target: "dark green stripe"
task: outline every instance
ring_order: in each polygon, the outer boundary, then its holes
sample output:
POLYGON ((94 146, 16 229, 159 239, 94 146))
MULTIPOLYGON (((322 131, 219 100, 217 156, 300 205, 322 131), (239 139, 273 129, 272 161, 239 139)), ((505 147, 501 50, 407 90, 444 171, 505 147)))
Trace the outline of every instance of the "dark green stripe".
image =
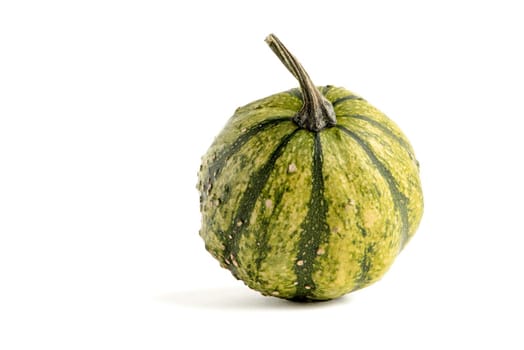
POLYGON ((256 255, 255 260, 256 269, 253 272, 252 279, 260 283, 264 283, 265 282, 260 280, 259 272, 261 268, 262 263, 268 255, 269 247, 268 243, 269 239, 269 226, 271 222, 280 216, 282 209, 281 205, 283 196, 286 191, 286 188, 280 188, 275 194, 273 203, 274 209, 270 216, 265 216, 260 224, 260 227, 258 231, 258 249, 253 253, 256 255))
POLYGON ((202 185, 201 194, 201 202, 207 198, 215 181, 228 160, 237 152, 239 151, 242 146, 259 133, 282 122, 288 121, 292 121, 292 117, 277 117, 265 120, 251 127, 242 134, 231 144, 220 152, 218 156, 216 156, 214 160, 208 167, 208 172, 205 180, 202 185))
POLYGON ((360 273, 357 279, 357 281, 355 289, 359 289, 361 286, 366 285, 369 281, 370 277, 369 276, 369 272, 371 268, 372 263, 372 259, 371 257, 374 253, 374 245, 369 245, 366 249, 362 258, 360 261, 360 273))
POLYGON ((301 226, 302 230, 298 246, 297 260, 295 266, 295 271, 297 278, 296 295, 295 300, 306 300, 314 292, 315 288, 312 275, 313 271, 313 264, 320 244, 328 238, 330 230, 327 221, 327 204, 324 195, 324 183, 322 167, 323 165, 323 158, 321 142, 319 133, 314 133, 314 140, 312 169, 312 186, 311 195, 308 207, 308 212, 301 226))
POLYGON ((332 102, 333 107, 334 107, 339 104, 345 101, 350 100, 362 100, 364 99, 360 97, 355 95, 350 95, 343 97, 339 98, 332 102))
POLYGON ((335 126, 354 140, 365 152, 387 183, 393 199, 394 205, 401 218, 401 249, 407 241, 409 229, 407 204, 408 200, 404 194, 400 192, 393 176, 389 170, 377 157, 369 146, 356 134, 345 127, 340 125, 335 126))
POLYGON ((228 229, 223 236, 223 242, 225 247, 224 254, 224 259, 229 262, 228 266, 234 275, 236 275, 236 267, 233 262, 237 255, 241 236, 245 232, 249 225, 249 221, 256 203, 260 194, 267 182, 277 160, 282 154, 285 147, 296 133, 302 129, 297 128, 283 139, 270 156, 264 165, 254 172, 238 204, 238 209, 231 222, 228 229))
POLYGON ((367 116, 356 114, 343 114, 341 115, 337 115, 337 118, 350 118, 359 119, 367 122, 379 129, 390 137, 394 139, 411 155, 411 146, 402 138, 392 132, 388 127, 377 121, 367 116))

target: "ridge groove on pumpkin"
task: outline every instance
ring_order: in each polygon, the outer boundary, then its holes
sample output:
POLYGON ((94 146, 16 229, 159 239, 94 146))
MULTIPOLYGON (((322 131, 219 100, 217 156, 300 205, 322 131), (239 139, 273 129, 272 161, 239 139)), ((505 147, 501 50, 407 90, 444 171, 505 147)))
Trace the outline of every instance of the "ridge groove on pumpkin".
POLYGON ((395 180, 390 171, 377 157, 369 146, 356 134, 345 127, 340 125, 335 126, 342 131, 348 136, 352 138, 364 151, 372 162, 377 168, 382 177, 384 178, 387 183, 393 199, 394 205, 401 218, 402 227, 401 234, 401 240, 400 249, 403 248, 408 239, 409 229, 407 199, 405 195, 399 191, 395 180))
POLYGON ((405 150, 408 154, 412 155, 411 147, 406 141, 406 140, 393 133, 390 129, 378 121, 366 116, 358 114, 342 114, 337 116, 337 118, 350 118, 357 119, 365 121, 369 123, 386 134, 390 137, 398 142, 405 150))
POLYGON ((339 104, 348 100, 364 100, 362 97, 355 95, 352 94, 352 95, 345 96, 337 99, 332 102, 333 107, 337 106, 339 104))
POLYGON ((321 241, 326 240, 329 234, 329 227, 327 223, 327 203, 324 197, 323 160, 322 147, 319 133, 314 133, 313 159, 312 166, 312 184, 311 195, 308 212, 301 226, 303 230, 298 245, 297 262, 295 268, 296 276, 297 274, 296 300, 305 300, 314 293, 315 287, 313 279, 314 260, 317 255, 321 241))

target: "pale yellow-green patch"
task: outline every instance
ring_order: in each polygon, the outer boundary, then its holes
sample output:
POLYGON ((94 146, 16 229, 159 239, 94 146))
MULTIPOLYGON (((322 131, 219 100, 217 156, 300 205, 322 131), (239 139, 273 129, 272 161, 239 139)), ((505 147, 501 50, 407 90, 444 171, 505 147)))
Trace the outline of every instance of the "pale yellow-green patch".
POLYGON ((242 117, 244 113, 249 113, 253 111, 261 111, 259 110, 267 111, 273 109, 278 109, 292 111, 298 111, 301 107, 302 101, 293 95, 286 92, 281 92, 252 102, 246 105, 239 108, 235 111, 235 115, 242 117))
POLYGON ((380 214, 376 208, 369 208, 365 210, 364 210, 362 215, 363 223, 364 228, 368 229, 372 229, 375 223, 379 218, 380 214))

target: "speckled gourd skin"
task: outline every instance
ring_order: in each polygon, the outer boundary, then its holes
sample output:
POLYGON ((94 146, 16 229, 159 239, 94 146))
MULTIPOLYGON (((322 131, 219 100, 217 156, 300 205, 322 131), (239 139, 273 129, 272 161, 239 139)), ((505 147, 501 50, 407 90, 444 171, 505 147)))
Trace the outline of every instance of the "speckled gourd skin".
POLYGON ((411 145, 396 124, 363 99, 342 88, 327 86, 317 88, 333 105, 337 120, 337 125, 315 132, 298 127, 291 119, 302 107, 301 91, 296 89, 270 96, 237 109, 203 158, 198 185, 201 196, 202 226, 200 232, 208 251, 237 278, 262 294, 297 300, 328 300, 367 286, 381 278, 416 230, 422 216, 423 202, 418 165, 411 145))

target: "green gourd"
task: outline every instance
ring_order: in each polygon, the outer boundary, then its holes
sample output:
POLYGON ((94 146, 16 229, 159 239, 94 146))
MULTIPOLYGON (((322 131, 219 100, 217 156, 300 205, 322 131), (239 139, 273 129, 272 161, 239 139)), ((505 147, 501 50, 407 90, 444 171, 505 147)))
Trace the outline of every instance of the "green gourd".
POLYGON ((297 301, 329 300, 367 286, 381 278, 416 231, 424 211, 418 164, 412 146, 396 124, 362 98, 343 88, 328 86, 316 87, 298 61, 273 34, 265 39, 272 50, 299 82, 300 87, 255 101, 237 109, 202 159, 198 184, 202 220, 200 234, 208 251, 237 278, 251 288, 264 294, 297 301))

